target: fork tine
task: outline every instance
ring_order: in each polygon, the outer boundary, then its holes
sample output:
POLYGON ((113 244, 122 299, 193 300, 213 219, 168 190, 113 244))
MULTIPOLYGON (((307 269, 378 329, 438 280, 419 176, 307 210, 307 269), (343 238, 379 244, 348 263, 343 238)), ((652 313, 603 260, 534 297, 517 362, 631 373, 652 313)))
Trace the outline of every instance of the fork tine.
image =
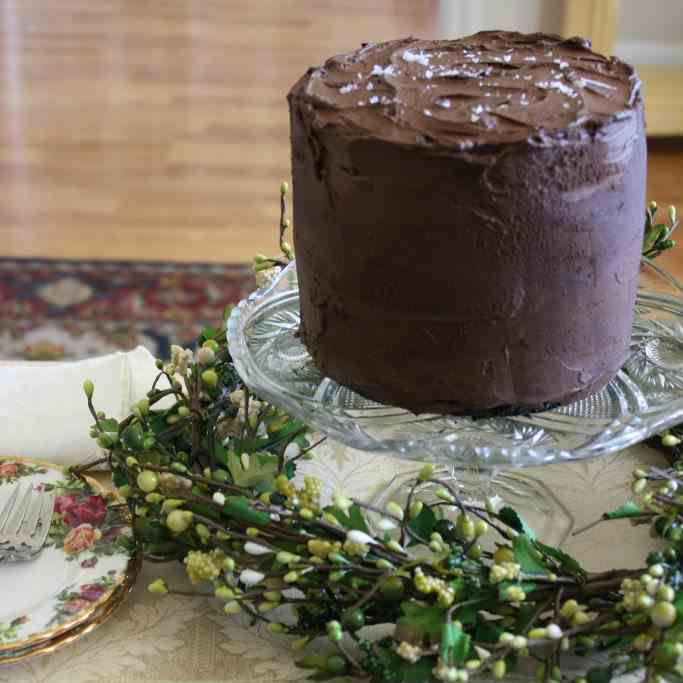
POLYGON ((42 548, 45 542, 49 532, 52 520, 55 501, 55 495, 48 493, 44 493, 41 501, 40 512, 40 519, 41 527, 35 538, 31 542, 31 547, 34 552, 39 552, 42 548))
POLYGON ((0 534, 3 534, 4 528, 9 520, 10 516, 20 492, 21 486, 20 484, 13 488, 13 490, 8 500, 0 513, 0 534))
POLYGON ((15 536, 18 532, 22 525, 29 507, 33 493, 32 487, 29 485, 25 493, 18 504, 15 508, 5 528, 3 529, 4 535, 15 536))
POLYGON ((30 544, 30 538, 33 536, 37 529, 43 505, 43 499, 47 494, 43 492, 35 494, 30 504, 24 520, 20 535, 30 544))

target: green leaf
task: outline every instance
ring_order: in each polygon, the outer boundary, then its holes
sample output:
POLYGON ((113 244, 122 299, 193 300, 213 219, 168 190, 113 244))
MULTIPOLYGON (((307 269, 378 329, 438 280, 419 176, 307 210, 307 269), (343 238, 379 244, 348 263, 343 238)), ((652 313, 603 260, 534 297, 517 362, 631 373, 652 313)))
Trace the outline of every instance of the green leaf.
POLYGON ((213 456, 216 461, 224 465, 228 466, 228 449, 219 441, 215 441, 213 451, 213 456))
POLYGON ((632 501, 628 501, 627 503, 612 511, 603 515, 603 519, 607 520, 611 520, 629 518, 638 517, 642 515, 643 511, 637 504, 632 501))
POLYGON ((347 515, 339 508, 335 506, 328 506, 324 511, 331 514, 346 528, 352 530, 359 530, 369 534, 369 530, 365 521, 361 509, 355 504, 349 508, 349 515, 347 515))
POLYGON ((521 534, 514 538, 512 544, 515 560, 521 567, 523 572, 534 574, 541 574, 548 575, 549 569, 544 562, 541 554, 535 547, 532 540, 526 535, 521 534))
POLYGON ((111 434, 117 434, 119 430, 119 425, 116 419, 107 418, 98 421, 98 425, 103 432, 111 434))
POLYGON ((506 525, 520 533, 524 534, 534 541, 536 538, 536 534, 517 513, 512 507, 503 507, 498 513, 500 520, 504 522, 506 525))
POLYGON ((422 538, 428 541, 434 530, 437 519, 431 507, 426 505, 425 504, 420 512, 408 525, 408 527, 422 538))
POLYGON ((607 666, 599 667, 594 667, 586 673, 586 679, 588 683, 610 683, 614 674, 614 669, 612 664, 607 666))
POLYGON ((281 428, 270 434, 268 441, 273 443, 277 441, 278 443, 287 437, 306 429, 306 425, 302 422, 293 419, 286 422, 281 428))
POLYGON ((515 632, 518 633, 524 633, 527 631, 536 612, 536 606, 529 604, 522 604, 519 610, 516 621, 515 632))
POLYGON ((393 674, 392 679, 395 683, 425 683, 431 680, 431 672, 434 666, 434 657, 423 657, 416 663, 410 663, 400 657, 391 649, 384 647, 379 650, 379 655, 389 673, 393 674))
POLYGON ((475 640, 479 642, 490 643, 497 643, 501 634, 505 631, 505 630, 494 622, 488 621, 480 621, 477 625, 474 636, 475 640))
MULTIPOLYGON (((446 610, 437 606, 431 605, 423 605, 410 601, 404 601, 401 605, 401 610, 404 615, 397 620, 396 625, 398 631, 405 627, 414 635, 428 637, 433 643, 440 639, 446 616, 446 610)), ((415 643, 415 637, 407 639, 415 643)))
POLYGON ((463 631, 461 627, 451 622, 444 625, 442 631, 440 650, 441 659, 446 662, 454 661, 455 663, 462 664, 467 658, 469 653, 471 637, 463 631))
POLYGON ((557 561, 561 569, 570 574, 577 577, 583 577, 586 573, 578 561, 562 550, 544 544, 539 541, 535 541, 534 545, 545 555, 557 561))
POLYGON ((261 437, 257 438, 245 438, 247 439, 231 438, 230 443, 231 447, 237 454, 248 453, 265 450, 271 441, 271 439, 266 437, 261 437))
POLYGON ((400 670, 402 683, 424 683, 431 679, 431 672, 434 666, 434 661, 430 658, 423 658, 416 663, 409 663, 402 659, 402 664, 400 670))
POLYGON ((167 528, 158 522, 154 522, 146 518, 138 517, 135 521, 135 527, 137 532, 146 543, 155 544, 161 544, 170 539, 170 534, 167 528))
POLYGON ((117 468, 113 470, 112 482, 117 489, 129 483, 128 475, 125 469, 117 468))
POLYGON ((274 481, 278 473, 279 460, 277 456, 267 453, 258 453, 252 453, 249 457, 249 467, 244 469, 240 458, 235 456, 229 457, 227 465, 233 481, 238 486, 255 489, 257 491, 262 492, 268 490, 272 490, 274 481))
POLYGON ((285 464, 283 468, 283 473, 289 480, 293 479, 296 473, 297 467, 297 463, 289 459, 285 464))
POLYGON ((208 326, 203 328, 200 337, 200 342, 216 338, 217 332, 215 328, 208 326))
POLYGON ((683 591, 677 591, 673 604, 676 610, 678 617, 678 621, 681 622, 683 621, 683 591))

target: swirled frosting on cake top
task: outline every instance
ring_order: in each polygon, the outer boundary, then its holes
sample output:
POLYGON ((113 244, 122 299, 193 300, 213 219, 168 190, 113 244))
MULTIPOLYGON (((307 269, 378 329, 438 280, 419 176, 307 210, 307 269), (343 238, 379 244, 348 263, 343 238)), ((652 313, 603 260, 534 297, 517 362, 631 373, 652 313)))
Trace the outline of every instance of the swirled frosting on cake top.
POLYGON ((404 144, 444 144, 462 149, 483 145, 532 141, 558 140, 596 130, 613 120, 634 117, 640 91, 640 83, 632 67, 615 58, 608 58, 591 51, 589 41, 579 38, 564 39, 553 35, 487 31, 457 40, 422 40, 410 38, 363 46, 360 50, 330 58, 324 65, 310 72, 302 94, 305 101, 313 107, 321 123, 347 124, 357 132, 404 144))

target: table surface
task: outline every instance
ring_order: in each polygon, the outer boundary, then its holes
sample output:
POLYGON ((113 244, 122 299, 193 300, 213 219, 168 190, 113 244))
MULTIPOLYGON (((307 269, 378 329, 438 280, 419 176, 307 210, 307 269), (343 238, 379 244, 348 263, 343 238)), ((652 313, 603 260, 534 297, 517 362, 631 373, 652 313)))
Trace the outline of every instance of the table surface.
MULTIPOLYGON (((237 618, 224 615, 216 601, 174 596, 156 596, 147 592, 146 586, 159 576, 176 586, 184 580, 181 564, 146 565, 132 594, 108 622, 76 643, 59 651, 13 667, 0 668, 0 683, 62 683, 176 681, 217 681, 267 683, 303 680, 308 672, 296 668, 288 637, 271 635, 259 628, 249 628, 237 618)), ((662 456, 646 446, 641 445, 591 461, 558 464, 524 471, 524 475, 541 479, 555 494, 562 505, 574 515, 575 528, 579 528, 626 501, 631 473, 635 467, 662 464, 662 456)), ((320 478, 323 483, 323 495, 329 495, 333 486, 360 497, 371 497, 394 474, 415 469, 415 465, 353 450, 337 444, 325 444, 315 460, 305 463, 306 472, 320 478)), ((600 524, 589 532, 568 539, 564 548, 582 561, 588 570, 600 570, 612 567, 638 567, 654 543, 646 528, 631 529, 626 520, 600 524), (619 547, 616 554, 614 543, 627 530, 633 541, 619 547)))

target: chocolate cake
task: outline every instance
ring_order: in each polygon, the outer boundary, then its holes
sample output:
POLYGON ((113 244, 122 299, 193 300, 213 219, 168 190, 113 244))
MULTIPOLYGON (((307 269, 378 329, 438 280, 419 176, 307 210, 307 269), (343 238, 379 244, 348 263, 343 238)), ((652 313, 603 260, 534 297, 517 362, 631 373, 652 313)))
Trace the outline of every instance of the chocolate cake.
POLYGON ((301 306, 301 337, 321 372, 371 398, 415 411, 451 414, 538 410, 550 404, 567 404, 600 389, 613 378, 628 355, 645 212, 646 147, 640 83, 631 65, 592 52, 588 40, 547 35, 488 31, 457 40, 428 41, 409 38, 365 46, 309 70, 289 92, 292 141, 294 233, 301 306))

